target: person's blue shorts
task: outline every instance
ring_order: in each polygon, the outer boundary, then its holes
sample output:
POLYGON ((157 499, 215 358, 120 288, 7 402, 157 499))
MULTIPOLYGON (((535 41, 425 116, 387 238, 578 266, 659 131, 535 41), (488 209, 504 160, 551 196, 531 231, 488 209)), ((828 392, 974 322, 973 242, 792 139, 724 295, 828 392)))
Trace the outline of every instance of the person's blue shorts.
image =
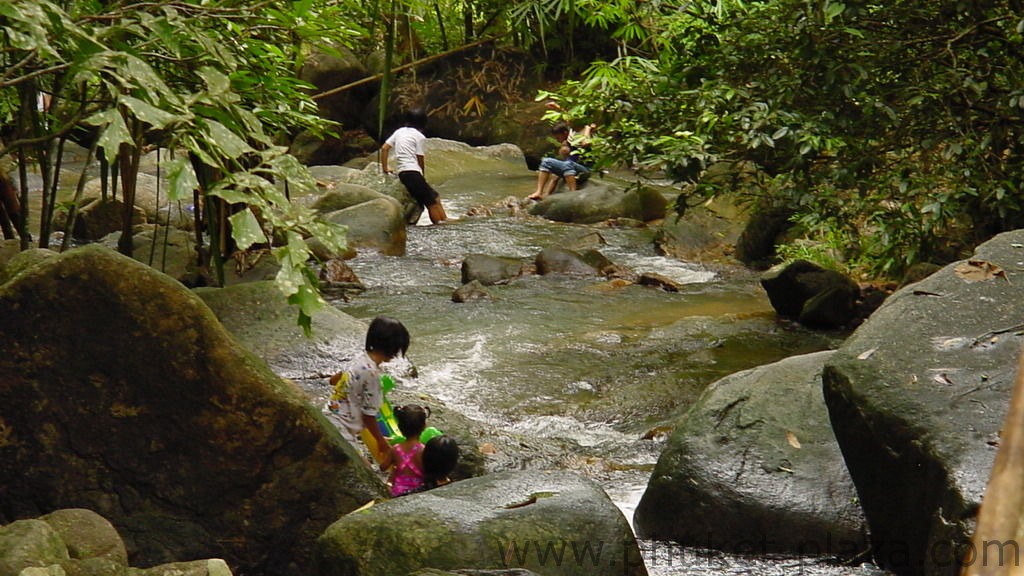
POLYGON ((538 170, 551 173, 561 177, 589 173, 590 169, 583 165, 571 160, 562 160, 551 157, 546 157, 541 160, 538 170))

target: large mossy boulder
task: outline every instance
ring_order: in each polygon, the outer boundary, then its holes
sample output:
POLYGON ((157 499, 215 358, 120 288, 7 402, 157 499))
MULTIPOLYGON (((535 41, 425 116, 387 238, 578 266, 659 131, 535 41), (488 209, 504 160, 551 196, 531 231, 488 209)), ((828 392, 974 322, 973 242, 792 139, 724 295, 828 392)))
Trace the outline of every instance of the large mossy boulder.
MULTIPOLYGON (((372 75, 359 56, 343 45, 333 45, 328 48, 315 50, 305 57, 299 76, 303 80, 312 84, 317 92, 326 92, 357 81, 372 75)), ((361 126, 364 120, 363 110, 373 96, 374 90, 370 85, 363 85, 330 94, 317 100, 320 117, 338 122, 347 129, 361 126)))
POLYGON ((586 224, 592 224, 614 219, 628 219, 645 222, 663 219, 667 212, 668 200, 660 190, 650 187, 631 188, 626 191, 601 182, 589 181, 586 186, 578 190, 552 194, 530 208, 530 213, 553 221, 586 224))
POLYGON ((429 568, 444 570, 467 569, 491 570, 521 568, 549 576, 643 576, 647 572, 634 537, 623 515, 596 483, 568 472, 502 472, 458 482, 429 491, 393 499, 341 518, 325 531, 317 546, 317 576, 392 576, 429 568))
POLYGON ((662 453, 634 516, 637 533, 645 538, 677 541, 681 544, 749 553, 782 552, 809 555, 857 555, 866 548, 865 521, 856 500, 856 493, 830 425, 821 390, 821 370, 831 350, 791 358, 734 374, 713 383, 677 422, 677 426, 662 453))
POLYGON ((978 247, 972 259, 955 263, 891 295, 879 309, 844 342, 823 370, 824 394, 835 432, 867 517, 876 563, 904 575, 952 576, 959 573, 959 561, 967 544, 995 457, 1021 351, 1024 310, 1024 274, 1019 263, 1024 259, 1024 230, 1002 234, 978 247))
POLYGON ((220 288, 200 288, 195 291, 213 311, 218 319, 241 344, 268 363, 276 374, 294 380, 324 379, 339 370, 340 366, 364 348, 367 324, 331 306, 325 306, 313 314, 311 321, 312 333, 307 337, 297 323, 299 308, 289 304, 274 281, 261 281, 220 288))
POLYGON ((657 228, 654 243, 659 253, 681 260, 693 262, 720 262, 734 265, 733 252, 748 217, 746 210, 736 199, 734 194, 721 194, 696 206, 688 207, 682 215, 669 213, 657 228))
POLYGON ((399 256, 405 254, 407 237, 405 216, 401 204, 392 198, 382 197, 332 212, 326 216, 326 220, 346 226, 347 230, 346 242, 349 247, 357 250, 364 249, 376 250, 385 255, 399 256))
POLYGON ((203 301, 172 278, 101 246, 91 245, 47 258, 0 286, 0 459, 0 523, 34 517, 62 508, 88 508, 108 519, 122 534, 133 562, 146 566, 191 558, 222 557, 245 573, 306 574, 314 540, 339 516, 381 495, 384 486, 297 387, 271 372, 267 365, 233 338, 203 301))

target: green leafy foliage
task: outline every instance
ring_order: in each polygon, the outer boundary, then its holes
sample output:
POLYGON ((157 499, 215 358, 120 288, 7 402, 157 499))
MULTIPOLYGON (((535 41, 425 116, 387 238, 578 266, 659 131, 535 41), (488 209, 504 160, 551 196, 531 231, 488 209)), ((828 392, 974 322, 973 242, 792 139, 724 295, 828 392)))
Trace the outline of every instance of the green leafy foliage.
POLYGON ((0 22, 5 73, 0 78, 0 113, 6 125, 18 127, 13 139, 5 140, 4 152, 21 149, 40 154, 55 141, 91 128, 105 159, 110 163, 134 156, 155 145, 172 151, 168 173, 171 200, 192 200, 194 190, 217 197, 238 208, 229 219, 232 236, 240 250, 284 236, 288 242, 271 248, 283 268, 277 283, 286 297, 299 307, 299 323, 309 330, 311 314, 323 303, 307 263, 311 255, 304 238, 316 234, 329 248, 344 250, 344 227, 318 221, 310 210, 290 204, 282 189, 285 183, 296 191, 316 185, 307 170, 275 143, 281 136, 300 129, 330 130, 330 124, 319 118, 303 83, 294 76, 311 44, 349 41, 358 29, 338 23, 346 4, 319 0, 270 0, 256 10, 239 0, 201 1, 163 1, 126 5, 84 1, 0 0, 0 22), (42 92, 52 96, 52 106, 42 113, 20 103, 42 92), (34 116, 44 114, 45 121, 34 121, 34 116))
POLYGON ((580 81, 570 83, 557 95, 572 116, 592 118, 602 126, 593 149, 611 163, 627 163, 640 172, 661 171, 686 185, 687 192, 708 195, 723 191, 720 183, 702 181, 706 167, 722 161, 755 168, 765 186, 748 193, 753 201, 791 207, 808 238, 827 238, 844 248, 843 258, 874 273, 894 275, 917 261, 946 261, 959 256, 959 250, 996 232, 1024 224, 1022 111, 1024 106, 1024 65, 1021 15, 1013 2, 953 3, 913 0, 882 4, 791 0, 759 4, 727 0, 714 3, 641 3, 632 12, 620 6, 594 16, 617 29, 626 46, 617 60, 594 63, 580 81))

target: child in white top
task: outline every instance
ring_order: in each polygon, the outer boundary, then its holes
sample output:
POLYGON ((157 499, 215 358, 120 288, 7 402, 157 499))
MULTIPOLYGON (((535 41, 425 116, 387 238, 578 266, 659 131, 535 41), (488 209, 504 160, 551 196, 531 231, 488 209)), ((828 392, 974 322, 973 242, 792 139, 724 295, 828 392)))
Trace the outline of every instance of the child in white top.
POLYGON ((364 353, 357 357, 343 370, 331 377, 330 381, 333 391, 328 404, 327 416, 336 426, 345 438, 355 444, 364 427, 374 436, 380 454, 374 456, 380 461, 390 456, 390 445, 384 437, 376 420, 383 400, 383 392, 381 388, 381 364, 407 352, 410 340, 409 333, 402 323, 390 317, 378 316, 371 323, 367 333, 364 353))

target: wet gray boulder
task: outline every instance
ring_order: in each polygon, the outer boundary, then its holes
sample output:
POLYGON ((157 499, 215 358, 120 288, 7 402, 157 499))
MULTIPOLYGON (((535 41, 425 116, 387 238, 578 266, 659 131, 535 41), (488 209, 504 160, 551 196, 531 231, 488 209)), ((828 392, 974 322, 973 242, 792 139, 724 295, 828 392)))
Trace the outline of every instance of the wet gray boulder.
POLYGON ((668 200, 661 191, 650 187, 632 188, 625 190, 604 183, 591 180, 586 186, 578 190, 551 194, 530 208, 530 213, 553 221, 591 224, 619 218, 633 219, 643 222, 647 222, 664 218, 667 212, 668 200))
POLYGON ((423 211, 422 207, 413 199, 397 177, 382 174, 375 155, 372 159, 367 158, 367 164, 361 169, 345 166, 330 165, 326 166, 311 166, 308 171, 327 189, 321 194, 314 194, 298 199, 304 204, 324 214, 341 209, 350 207, 385 196, 398 202, 402 207, 403 216, 407 224, 415 224, 419 219, 423 211))
POLYGON ((537 273, 541 275, 556 274, 585 277, 590 276, 599 276, 601 272, 595 265, 582 254, 573 250, 559 247, 547 247, 535 256, 535 262, 537 273))
POLYGON ((837 439, 849 468, 869 524, 876 563, 905 575, 958 575, 961 554, 968 541, 995 457, 1021 351, 1024 310, 1024 230, 1001 234, 979 246, 971 259, 954 263, 920 281, 898 290, 842 344, 823 370, 824 393, 837 439))
POLYGON ((243 572, 285 574, 306 573, 314 541, 335 518, 383 494, 382 483, 297 387, 274 374, 269 367, 232 337, 203 301, 172 278, 106 248, 91 245, 48 258, 0 286, 0 423, 0 523, 35 517, 59 508, 88 508, 108 519, 124 537, 130 558, 144 566, 195 558, 223 558, 243 572))
POLYGON ((855 555, 866 549, 865 520, 856 501, 856 493, 830 425, 821 390, 821 369, 833 352, 825 351, 791 358, 733 374, 710 385, 691 408, 676 423, 676 428, 665 446, 633 518, 638 535, 646 538, 676 541, 685 545, 752 553, 781 552, 814 555, 855 555))
POLYGON ((748 216, 746 210, 735 198, 735 194, 721 194, 696 206, 688 207, 682 215, 669 213, 657 227, 654 239, 655 248, 659 253, 681 260, 693 262, 721 262, 729 264, 735 264, 733 253, 748 216))
POLYGON ((498 473, 456 482, 436 489, 393 499, 343 517, 329 527, 317 543, 317 576, 391 576, 428 568, 445 570, 464 569, 492 570, 518 568, 550 576, 644 576, 646 571, 637 543, 622 513, 596 483, 572 473, 534 471, 498 473))

